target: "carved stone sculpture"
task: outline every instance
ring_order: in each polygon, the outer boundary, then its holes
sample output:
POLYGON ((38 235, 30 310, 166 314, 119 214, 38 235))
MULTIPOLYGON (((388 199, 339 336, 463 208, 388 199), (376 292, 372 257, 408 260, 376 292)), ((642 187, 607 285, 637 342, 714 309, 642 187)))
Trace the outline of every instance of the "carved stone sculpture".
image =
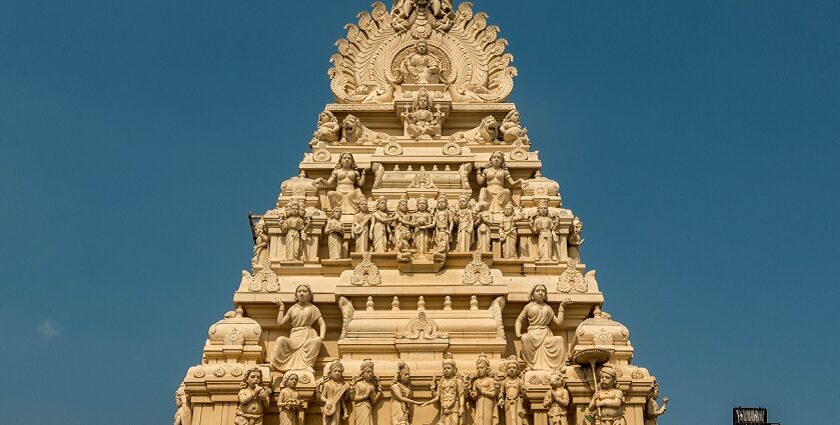
POLYGON ((580 261, 580 248, 584 241, 583 236, 582 238, 583 225, 582 221, 576 216, 573 221, 572 227, 568 239, 568 253, 570 257, 580 261))
MULTIPOLYGON (((395 0, 391 13, 391 22, 393 26, 399 33, 411 29, 413 25, 424 28, 428 27, 436 29, 440 31, 447 31, 452 25, 455 18, 451 0, 395 0)), ((419 35, 427 34, 420 29, 419 35)))
POLYGON ((284 236, 283 243, 284 241, 286 260, 290 261, 302 260, 304 256, 303 249, 303 242, 308 240, 308 236, 310 220, 306 215, 303 203, 294 200, 285 206, 285 213, 280 223, 280 228, 284 236))
POLYGON ((281 389, 278 395, 279 425, 302 425, 301 416, 304 410, 304 402, 299 398, 299 394, 296 388, 299 381, 299 376, 295 373, 289 372, 283 375, 281 383, 281 389))
POLYGON ((550 377, 550 383, 551 389, 546 392, 543 401, 543 407, 548 409, 548 425, 569 425, 567 417, 568 407, 570 403, 570 396, 569 392, 565 387, 565 376, 561 372, 553 371, 550 377))
POLYGON ((418 40, 415 44, 415 53, 410 55, 402 61, 399 68, 396 82, 407 84, 437 84, 441 83, 441 68, 439 60, 429 53, 427 42, 423 40, 418 40))
POLYGON ((346 258, 344 254, 344 246, 343 242, 344 238, 344 230, 341 221, 342 212, 341 208, 337 207, 332 210, 324 230, 327 237, 328 253, 329 259, 333 260, 337 259, 346 258))
POLYGON ((482 354, 476 361, 476 376, 470 386, 469 394, 474 403, 474 414, 473 423, 476 425, 499 425, 499 417, 497 405, 497 399, 500 389, 500 384, 493 375, 488 358, 482 354))
POLYGON ((402 197, 398 203, 397 211, 394 217, 394 248, 397 252, 397 259, 405 261, 410 260, 413 251, 411 247, 412 231, 414 224, 408 210, 408 198, 402 197))
POLYGON ((509 143, 516 143, 522 145, 530 145, 530 140, 526 129, 521 126, 521 120, 520 113, 516 110, 511 110, 503 120, 502 124, 499 129, 500 136, 503 141, 509 143))
POLYGON ((372 222, 373 218, 369 211, 368 200, 363 197, 358 200, 358 211, 354 216, 351 233, 354 240, 355 252, 364 253, 369 251, 371 247, 372 231, 372 222))
POLYGON ((238 405, 235 414, 234 425, 262 425, 264 410, 268 407, 269 401, 270 389, 262 386, 262 372, 260 368, 254 368, 247 371, 244 375, 242 383, 242 388, 237 395, 238 405))
POLYGON ((654 380, 647 398, 644 414, 645 420, 643 425, 656 425, 659 417, 665 413, 667 409, 668 397, 663 397, 663 405, 660 407, 657 402, 659 395, 659 386, 658 381, 654 380))
POLYGON ((177 389, 175 395, 175 399, 177 410, 174 417, 174 425, 192 425, 192 412, 188 395, 187 396, 185 387, 182 383, 177 389))
POLYGON ((485 252, 491 252, 491 227, 494 223, 492 219, 492 214, 488 211, 481 211, 476 214, 476 251, 485 252))
POLYGON ((361 372, 359 376, 353 379, 349 391, 349 397, 353 405, 354 425, 374 425, 373 415, 374 417, 373 408, 382 395, 382 389, 378 378, 374 373, 374 362, 369 358, 365 358, 360 366, 361 372))
POLYGON ((537 215, 531 218, 531 230, 537 235, 538 249, 538 261, 546 262, 552 260, 554 235, 554 220, 550 217, 547 204, 543 201, 537 208, 537 215))
POLYGON ((415 140, 427 140, 440 135, 441 127, 441 118, 444 114, 439 111, 433 112, 434 107, 433 102, 426 89, 421 89, 418 92, 411 108, 402 114, 406 124, 406 134, 415 140))
POLYGON ((463 132, 457 132, 450 136, 450 141, 463 144, 477 144, 494 143, 497 141, 499 134, 499 128, 498 123, 493 116, 486 116, 477 127, 463 132))
POLYGON ((511 192, 510 188, 520 185, 524 181, 520 179, 514 182, 506 165, 503 153, 498 151, 491 154, 490 160, 484 168, 479 168, 476 175, 477 183, 482 187, 479 193, 479 203, 482 209, 486 209, 491 212, 503 212, 504 205, 512 201, 511 192))
POLYGON ((624 425, 624 395, 622 390, 618 388, 616 370, 611 366, 605 364, 598 372, 598 387, 593 395, 587 410, 594 414, 594 425, 624 425))
POLYGON ((411 383, 410 368, 405 362, 397 362, 397 372, 390 388, 391 390, 390 415, 392 425, 411 425, 412 422, 413 406, 421 403, 412 399, 413 391, 411 383))
POLYGON ((500 233, 499 238, 501 242, 502 250, 502 257, 506 259, 514 259, 518 258, 518 249, 519 239, 518 230, 516 226, 516 220, 515 209, 512 203, 508 202, 504 208, 504 215, 500 223, 500 233))
POLYGON ((312 293, 310 286, 302 283, 295 290, 296 303, 286 311, 283 302, 278 299, 275 301, 279 308, 277 320, 279 326, 292 325, 289 337, 281 336, 277 338, 271 361, 272 367, 282 372, 293 370, 302 370, 314 372, 313 366, 320 350, 322 339, 326 333, 326 324, 318 307, 311 303, 312 293), (312 326, 316 325, 320 328, 318 333, 312 326))
POLYGON ((510 356, 505 363, 505 368, 506 376, 500 388, 499 403, 501 405, 505 415, 505 425, 527 425, 527 413, 524 407, 523 400, 525 396, 525 391, 524 384, 520 376, 520 368, 517 356, 510 356))
POLYGON ((412 215, 412 219, 414 226, 414 233, 413 238, 416 251, 421 254, 428 254, 432 239, 433 229, 435 225, 434 221, 434 217, 429 210, 427 197, 421 195, 417 202, 417 211, 412 215))
POLYGON ((322 425, 340 425, 341 421, 349 417, 347 406, 347 400, 349 397, 349 386, 344 380, 343 376, 344 368, 342 364, 339 360, 333 360, 329 365, 323 377, 318 386, 317 390, 320 401, 324 404, 322 414, 322 425))
POLYGON ((317 187, 331 186, 335 185, 335 190, 327 192, 327 196, 330 202, 332 208, 339 207, 344 213, 353 214, 356 212, 356 206, 358 202, 363 196, 360 189, 365 183, 366 170, 359 170, 356 164, 352 153, 345 152, 340 155, 337 163, 328 180, 324 180, 319 178, 314 181, 317 187))
POLYGON ((371 237, 374 252, 381 253, 387 252, 387 246, 390 235, 390 227, 395 218, 391 217, 388 211, 387 204, 387 200, 383 197, 379 197, 376 202, 377 210, 372 214, 373 222, 371 230, 371 237))
POLYGON ((441 261, 445 258, 448 251, 454 227, 453 213, 449 209, 448 200, 442 195, 437 199, 437 207, 435 213, 435 244, 434 257, 436 261, 441 261))
POLYGON ((338 141, 341 128, 338 120, 332 112, 325 110, 319 114, 317 128, 310 142, 310 147, 315 147, 320 143, 334 143, 338 141))
POLYGON ((342 121, 341 129, 342 133, 341 143, 358 144, 383 144, 393 140, 394 138, 385 133, 376 132, 363 125, 360 119, 352 115, 347 115, 342 121))
POLYGON ((442 377, 434 381, 432 385, 433 398, 422 404, 423 406, 438 403, 439 405, 439 425, 460 425, 464 416, 465 398, 464 384, 461 378, 457 376, 457 367, 451 353, 447 353, 442 363, 442 377))
POLYGON ((381 275, 377 266, 372 261, 371 253, 367 252, 362 255, 362 261, 355 267, 351 277, 351 284, 358 286, 362 286, 366 285, 373 286, 378 286, 381 282, 381 275))
POLYGON ((338 303, 339 308, 342 314, 342 326, 341 333, 339 339, 343 339, 347 337, 349 329, 350 322, 352 321, 355 314, 355 308, 350 300, 342 296, 339 298, 338 303))
POLYGON ((555 336, 550 329, 549 325, 561 326, 564 318, 564 306, 570 303, 568 299, 561 302, 556 317, 550 306, 546 303, 547 295, 547 289, 545 285, 539 284, 533 287, 530 293, 530 300, 516 320, 515 325, 516 336, 521 340, 521 356, 525 361, 528 367, 533 370, 556 370, 564 365, 566 350, 565 342, 563 336, 555 336), (527 332, 522 333, 522 325, 527 320, 528 327, 527 332))
POLYGON ((461 165, 460 164, 458 172, 461 182, 461 187, 464 189, 471 189, 470 180, 469 182, 469 177, 473 169, 473 164, 469 162, 461 165))
POLYGON ((472 248, 473 238, 473 234, 475 227, 476 214, 471 205, 469 197, 466 195, 459 196, 458 207, 455 214, 455 219, 457 226, 456 247, 455 252, 470 252, 472 248))
POLYGON ((462 278, 462 283, 466 285, 471 285, 475 284, 488 285, 492 283, 493 281, 489 266, 482 260, 481 251, 475 251, 473 255, 473 260, 465 266, 464 274, 462 278))
POLYGON ((252 266, 263 265, 267 258, 269 239, 268 232, 266 227, 265 220, 261 218, 254 226, 255 244, 253 249, 252 266))

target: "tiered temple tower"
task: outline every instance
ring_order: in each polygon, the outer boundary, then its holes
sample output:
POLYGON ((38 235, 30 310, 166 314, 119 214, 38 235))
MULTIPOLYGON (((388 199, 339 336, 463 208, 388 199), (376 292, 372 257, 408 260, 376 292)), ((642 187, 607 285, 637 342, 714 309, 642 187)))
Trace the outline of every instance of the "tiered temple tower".
POLYGON ((652 392, 656 382, 647 370, 631 364, 633 352, 627 328, 599 309, 605 302, 594 272, 581 261, 582 221, 562 202, 558 183, 541 175, 542 163, 514 104, 507 102, 517 72, 496 27, 486 24, 487 15, 473 12, 468 2, 455 8, 450 0, 397 0, 391 8, 376 2, 338 43, 329 74, 335 99, 319 116, 315 133, 294 177, 282 182, 275 207, 251 219, 255 243, 251 271, 245 271, 232 299, 236 309, 210 327, 201 364, 190 368, 178 393, 180 407, 175 422, 197 425, 322 423, 338 424, 347 411, 349 424, 399 424, 559 425, 582 423, 644 425, 662 413, 652 392), (412 394, 407 379, 390 386, 398 372, 410 370, 412 394), (375 383, 363 369, 379 377, 381 393, 375 383), (395 392, 418 403, 402 402, 395 392))

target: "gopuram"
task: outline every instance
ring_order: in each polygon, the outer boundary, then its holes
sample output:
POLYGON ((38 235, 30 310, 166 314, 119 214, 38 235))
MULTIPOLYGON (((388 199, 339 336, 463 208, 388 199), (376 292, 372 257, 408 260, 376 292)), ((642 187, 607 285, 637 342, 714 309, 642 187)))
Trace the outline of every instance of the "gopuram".
POLYGON ((450 0, 396 0, 391 8, 376 2, 338 43, 329 74, 336 101, 321 111, 309 147, 293 177, 283 181, 274 207, 250 219, 254 243, 251 271, 244 271, 233 297, 234 309, 209 328, 201 364, 189 369, 176 393, 175 425, 500 425, 653 425, 665 410, 655 378, 646 369, 632 364, 633 350, 627 328, 601 309, 605 300, 595 276, 581 258, 583 221, 562 203, 559 183, 542 175, 542 163, 515 104, 507 103, 517 72, 496 27, 464 1, 456 9, 450 0))

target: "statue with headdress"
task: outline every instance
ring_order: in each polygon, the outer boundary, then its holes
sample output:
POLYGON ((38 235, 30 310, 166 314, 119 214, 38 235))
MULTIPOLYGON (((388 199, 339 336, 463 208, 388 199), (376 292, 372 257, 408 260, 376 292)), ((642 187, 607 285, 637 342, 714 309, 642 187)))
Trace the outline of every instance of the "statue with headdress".
POLYGON ((435 379, 432 385, 433 398, 421 405, 423 406, 438 403, 440 408, 439 414, 440 416, 439 425, 461 425, 463 420, 465 403, 464 381, 457 374, 457 366, 451 353, 446 353, 442 362, 442 377, 435 379))
POLYGON ((378 378, 374 373, 374 362, 369 358, 365 358, 360 367, 361 374, 352 380, 349 391, 349 395, 353 407, 354 423, 357 425, 373 425, 373 408, 382 395, 382 389, 378 378))
POLYGON ((624 393, 618 386, 616 369, 609 365, 604 365, 598 372, 598 380, 597 387, 587 408, 594 416, 593 425, 626 425, 624 417, 624 393))

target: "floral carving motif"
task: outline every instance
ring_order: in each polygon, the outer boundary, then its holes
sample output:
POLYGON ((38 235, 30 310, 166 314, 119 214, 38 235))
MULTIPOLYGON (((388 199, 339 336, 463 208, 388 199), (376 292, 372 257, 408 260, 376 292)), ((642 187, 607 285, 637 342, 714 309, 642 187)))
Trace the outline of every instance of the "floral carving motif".
POLYGON ((558 292, 568 293, 574 290, 582 293, 587 292, 588 288, 587 280, 576 267, 578 262, 574 259, 570 259, 567 264, 567 268, 560 276, 558 280, 558 292))
POLYGON ((419 310, 416 318, 409 321, 404 330, 396 332, 395 337, 399 339, 407 339, 416 340, 421 339, 428 340, 449 338, 447 334, 439 332, 438 327, 435 321, 427 317, 425 310, 419 310))
POLYGON ((462 279, 462 283, 466 285, 472 285, 477 284, 486 285, 490 285, 493 281, 489 266, 482 260, 481 252, 477 251, 473 254, 473 260, 466 265, 462 279))
POLYGON ((355 268, 351 276, 351 284, 358 286, 362 286, 366 285, 373 286, 378 286, 381 282, 381 276, 378 268, 371 260, 371 254, 368 252, 363 253, 363 259, 355 268))

